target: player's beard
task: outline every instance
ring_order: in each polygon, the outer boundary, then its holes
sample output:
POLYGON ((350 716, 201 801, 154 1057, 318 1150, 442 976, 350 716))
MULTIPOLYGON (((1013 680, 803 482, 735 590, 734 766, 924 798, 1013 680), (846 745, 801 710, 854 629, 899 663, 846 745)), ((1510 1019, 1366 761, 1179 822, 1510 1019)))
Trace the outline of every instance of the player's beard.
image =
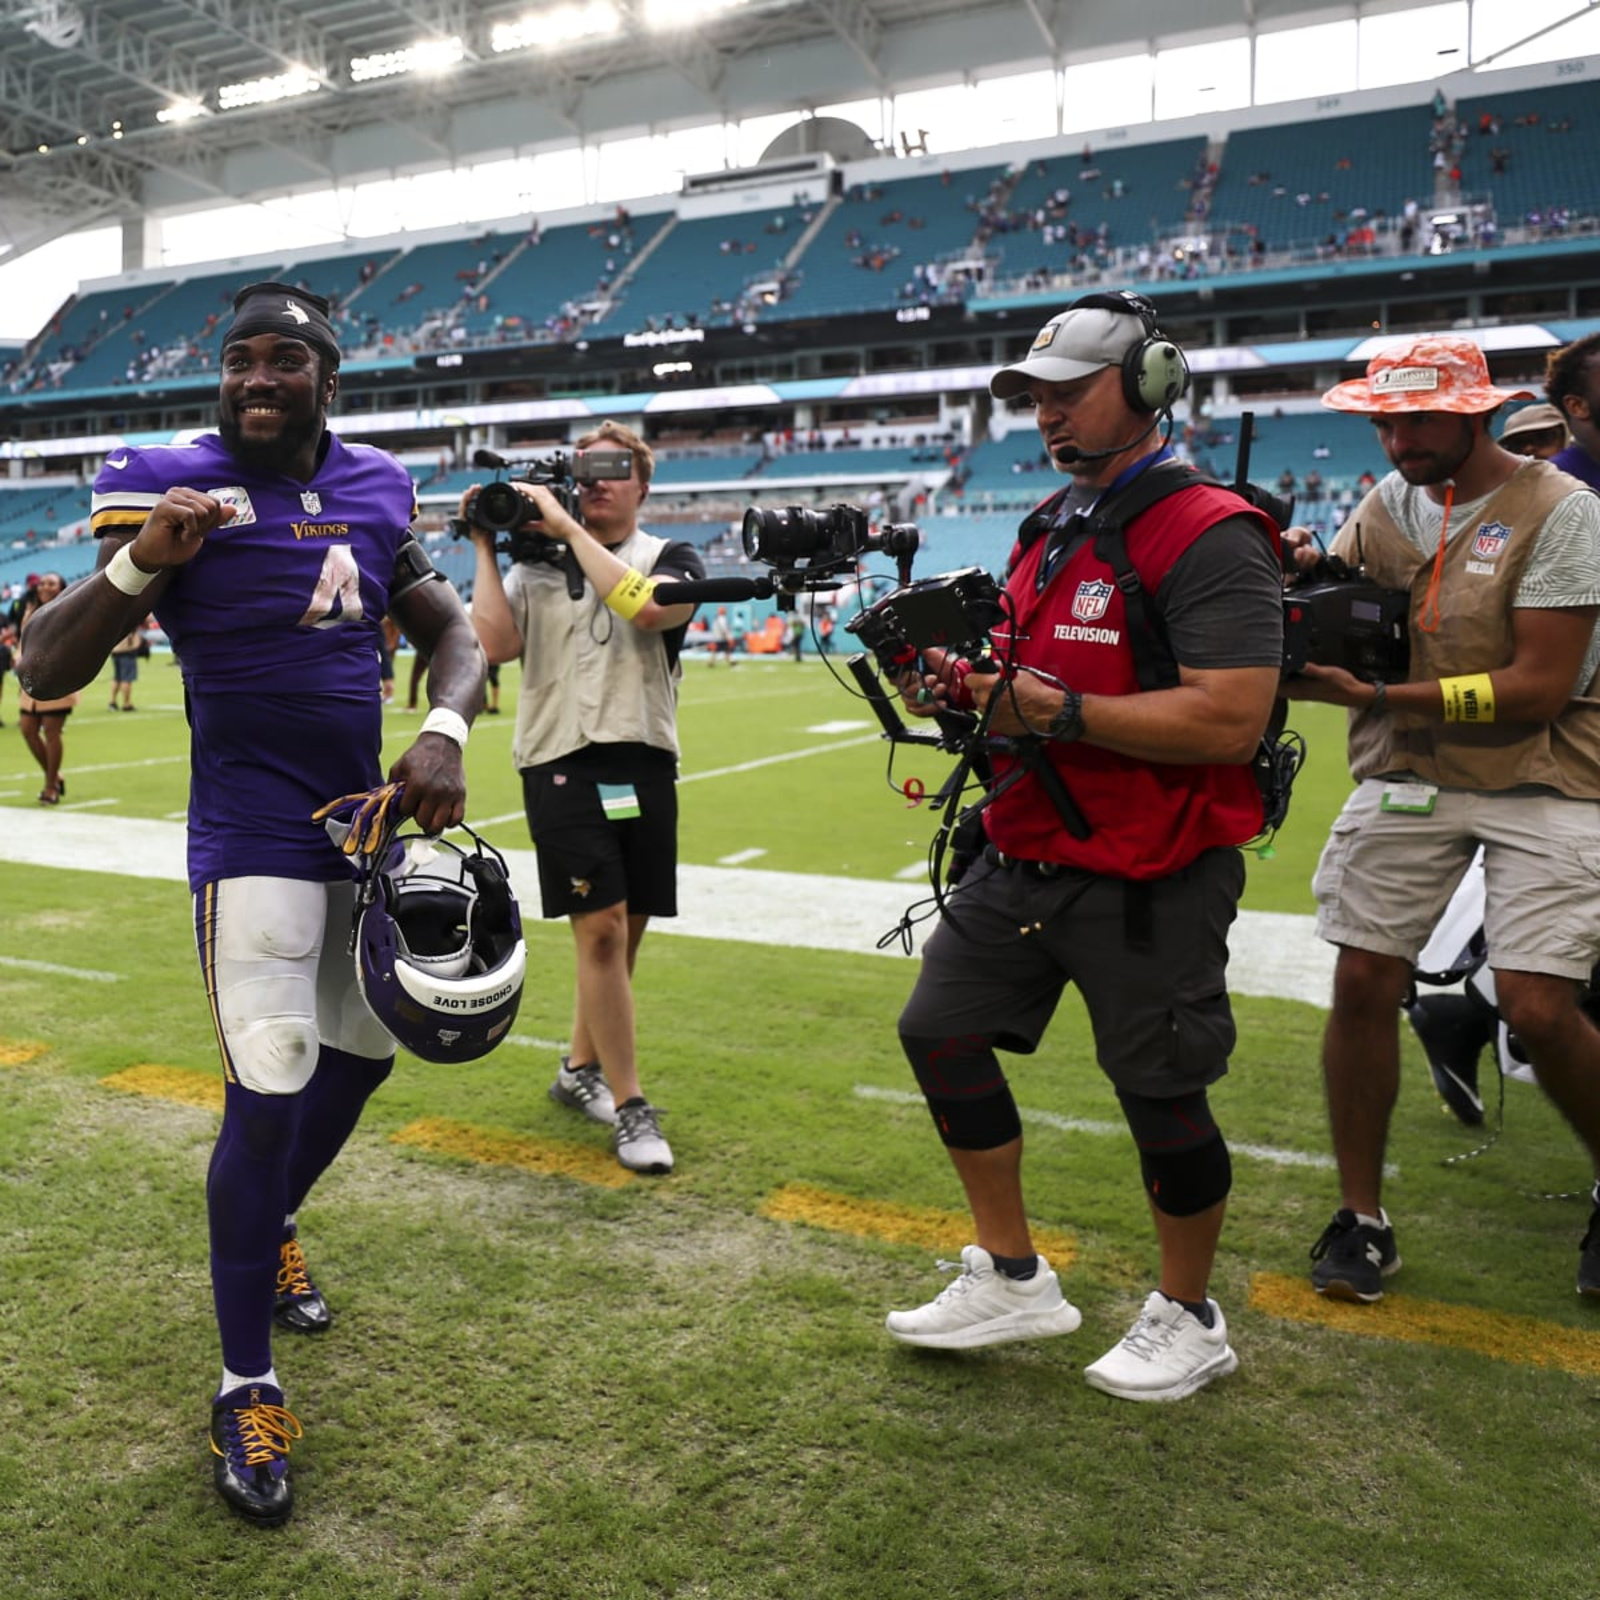
POLYGON ((235 413, 226 412, 219 417, 218 431, 229 453, 242 463, 260 470, 283 472, 289 467, 307 444, 319 441, 325 424, 320 410, 304 415, 286 411, 277 432, 269 438, 250 438, 243 433, 235 413))

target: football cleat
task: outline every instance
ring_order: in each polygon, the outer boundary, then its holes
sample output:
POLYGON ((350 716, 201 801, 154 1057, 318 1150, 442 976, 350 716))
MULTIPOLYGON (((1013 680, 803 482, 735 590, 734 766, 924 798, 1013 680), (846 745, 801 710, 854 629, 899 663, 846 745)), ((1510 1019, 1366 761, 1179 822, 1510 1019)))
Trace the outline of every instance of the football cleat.
POLYGON ((311 1280, 303 1251, 298 1241, 294 1228, 287 1229, 280 1250, 280 1261, 275 1291, 274 1320, 287 1331, 306 1333, 325 1332, 332 1324, 333 1316, 325 1298, 311 1280))
POLYGON ((287 1460, 291 1444, 302 1436, 301 1424, 283 1406, 283 1391, 267 1383, 248 1383, 213 1400, 209 1444, 215 1456, 214 1479, 219 1493, 237 1513, 260 1525, 275 1526, 287 1521, 294 1504, 287 1460))

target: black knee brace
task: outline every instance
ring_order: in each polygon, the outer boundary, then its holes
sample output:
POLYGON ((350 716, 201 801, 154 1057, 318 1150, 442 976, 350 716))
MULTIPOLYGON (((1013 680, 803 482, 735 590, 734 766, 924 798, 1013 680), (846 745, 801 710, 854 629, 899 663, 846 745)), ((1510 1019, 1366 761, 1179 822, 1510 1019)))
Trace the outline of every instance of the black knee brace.
POLYGON ((942 1142, 949 1148, 979 1150, 996 1148, 1018 1138, 1022 1132, 1019 1114, 1003 1072, 988 1039, 981 1036, 935 1039, 901 1034, 901 1044, 926 1100, 942 1142))
POLYGON ((1212 1117, 1205 1090, 1165 1100, 1119 1092, 1119 1100, 1138 1148, 1143 1179, 1152 1203, 1163 1213, 1177 1218, 1195 1215, 1225 1200, 1231 1188, 1231 1159, 1225 1142, 1212 1117))

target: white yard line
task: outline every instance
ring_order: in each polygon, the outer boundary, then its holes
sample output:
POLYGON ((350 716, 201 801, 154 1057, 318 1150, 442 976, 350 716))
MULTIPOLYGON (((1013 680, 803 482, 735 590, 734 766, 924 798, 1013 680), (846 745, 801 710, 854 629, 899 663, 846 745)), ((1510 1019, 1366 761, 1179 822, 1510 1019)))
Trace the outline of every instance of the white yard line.
MULTIPOLYGON (((1126 1123, 1068 1117, 1042 1110, 1019 1108, 1019 1116, 1023 1122, 1053 1129, 1057 1131, 1130 1138, 1126 1123)), ((1329 1155, 1288 1150, 1270 1146, 1236 1142, 1228 1139, 1228 1149, 1234 1154, 1247 1156, 1273 1165, 1330 1170, 1335 1168, 1334 1158, 1329 1155)), ((857 1084, 852 1091, 857 1098, 906 1105, 921 1105, 926 1102, 920 1093, 857 1084)), ((1400 1169, 1391 1163, 1385 1163, 1385 1176, 1396 1177, 1400 1169)))
POLYGON ((21 958, 0 956, 0 966, 87 981, 105 983, 114 983, 122 980, 122 975, 111 972, 75 968, 51 963, 21 958))

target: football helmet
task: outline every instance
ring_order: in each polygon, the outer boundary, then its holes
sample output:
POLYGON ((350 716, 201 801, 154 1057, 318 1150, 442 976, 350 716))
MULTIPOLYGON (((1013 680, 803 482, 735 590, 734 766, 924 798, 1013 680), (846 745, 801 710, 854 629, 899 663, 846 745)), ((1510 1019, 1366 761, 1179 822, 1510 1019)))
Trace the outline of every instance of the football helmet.
POLYGON ((477 1060, 505 1039, 518 1011, 525 978, 526 956, 519 911, 503 857, 465 824, 461 829, 473 843, 467 850, 442 837, 400 833, 400 784, 334 801, 317 813, 335 842, 356 863, 357 893, 351 944, 360 990, 370 1010, 399 1045, 425 1061, 448 1064, 477 1060))

